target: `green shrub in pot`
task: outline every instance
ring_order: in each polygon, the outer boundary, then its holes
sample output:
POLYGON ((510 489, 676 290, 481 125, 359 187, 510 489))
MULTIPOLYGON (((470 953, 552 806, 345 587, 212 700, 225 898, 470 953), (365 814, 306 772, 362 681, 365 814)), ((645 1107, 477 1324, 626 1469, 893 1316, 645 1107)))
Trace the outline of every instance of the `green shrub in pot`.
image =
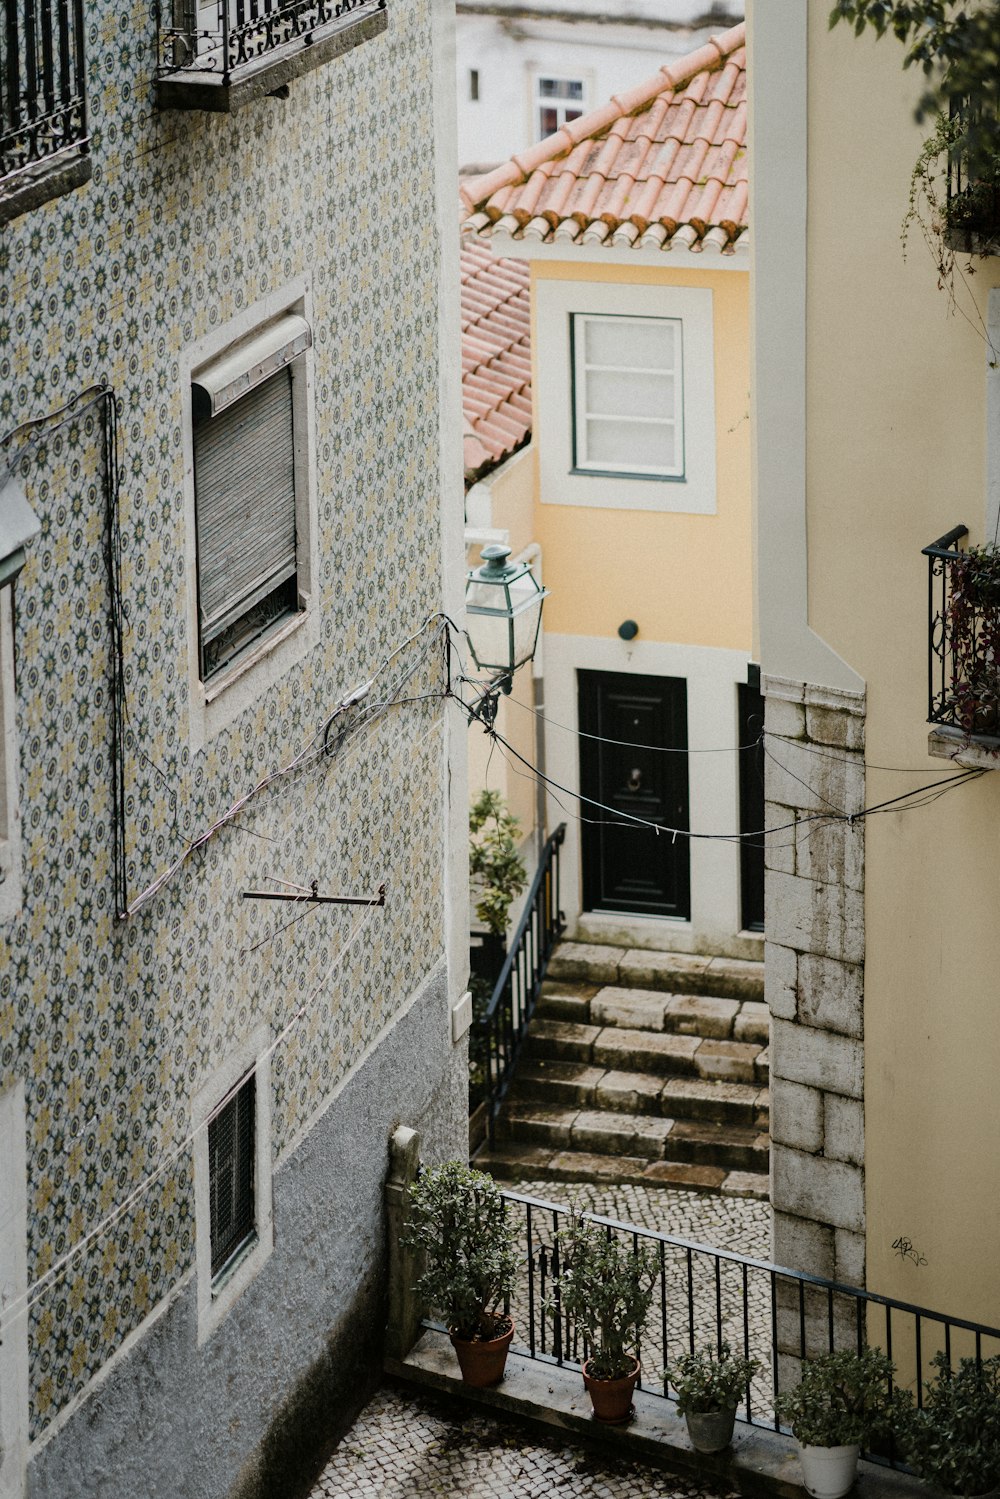
POLYGON ((762 1366, 759 1360, 733 1354, 728 1344, 723 1343, 716 1352, 711 1346, 677 1357, 663 1372, 674 1389, 678 1412, 685 1417, 692 1445, 701 1452, 721 1451, 732 1439, 736 1411, 750 1381, 762 1366))
POLYGON ((870 1347, 859 1354, 846 1349, 804 1361, 799 1384, 779 1394, 774 1405, 778 1416, 789 1424, 799 1444, 805 1487, 815 1499, 836 1499, 847 1493, 854 1481, 860 1448, 897 1423, 901 1398, 893 1389, 894 1365, 882 1351, 870 1347))
POLYGON ((1000 1487, 1000 1355, 980 1361, 970 1357, 962 1358, 956 1370, 942 1351, 931 1360, 937 1376, 926 1384, 920 1409, 911 1404, 899 1424, 898 1441, 906 1460, 919 1477, 947 1493, 965 1496, 980 1495, 1000 1487))

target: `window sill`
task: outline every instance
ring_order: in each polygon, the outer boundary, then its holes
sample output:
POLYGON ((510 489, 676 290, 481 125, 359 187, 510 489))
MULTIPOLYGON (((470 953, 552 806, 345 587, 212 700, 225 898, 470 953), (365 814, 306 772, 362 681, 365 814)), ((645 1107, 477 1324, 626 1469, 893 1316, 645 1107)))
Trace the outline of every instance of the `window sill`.
POLYGON ((935 724, 928 736, 928 753, 931 757, 943 759, 964 768, 987 770, 1000 770, 1000 737, 983 735, 968 735, 959 729, 935 724))
POLYGON ((38 163, 32 170, 0 181, 0 227, 51 200, 62 196, 86 184, 92 177, 92 160, 85 142, 74 148, 72 156, 65 153, 38 163))
POLYGON ((157 79, 155 92, 157 108, 231 113, 284 89, 293 81, 382 33, 387 27, 386 0, 372 0, 373 9, 349 12, 302 35, 274 45, 268 53, 239 63, 225 74, 211 52, 196 60, 195 66, 163 74, 157 79))
POLYGON ((232 686, 243 677, 257 668, 264 658, 300 629, 305 624, 308 612, 308 600, 305 599, 299 611, 283 622, 277 622, 272 629, 251 646, 238 659, 203 686, 205 705, 209 706, 215 702, 232 686))

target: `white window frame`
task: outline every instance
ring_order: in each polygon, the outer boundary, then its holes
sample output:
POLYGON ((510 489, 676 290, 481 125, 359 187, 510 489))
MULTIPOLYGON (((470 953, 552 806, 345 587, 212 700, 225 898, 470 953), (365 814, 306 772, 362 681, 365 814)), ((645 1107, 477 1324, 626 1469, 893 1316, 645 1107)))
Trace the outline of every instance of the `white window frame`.
POLYGON ((183 351, 180 364, 186 531, 185 563, 188 598, 188 635, 190 739, 195 751, 204 746, 301 660, 320 641, 318 527, 313 349, 305 350, 292 363, 292 410, 295 475, 296 569, 300 611, 279 622, 247 651, 206 681, 202 681, 198 602, 198 568, 192 391, 198 373, 285 313, 296 314, 314 328, 311 288, 308 277, 299 277, 183 351))
POLYGON ((582 71, 568 77, 562 70, 536 68, 531 75, 531 99, 532 141, 543 140, 542 109, 555 109, 557 116, 555 130, 546 134, 556 133, 567 122, 566 113, 571 110, 575 118, 587 113, 590 107, 589 77, 582 71), (580 85, 581 95, 579 102, 571 99, 541 95, 542 80, 551 80, 559 84, 580 85))
POLYGON ((709 288, 660 284, 562 280, 539 276, 535 281, 536 418, 535 439, 539 453, 539 490, 541 503, 698 514, 716 514, 717 435, 715 410, 713 293, 709 288), (682 326, 681 392, 683 436, 683 471, 674 475, 599 470, 578 466, 575 449, 573 318, 582 316, 677 320, 682 326))
POLYGON ((573 313, 571 317, 571 335, 573 346, 574 417, 574 469, 601 474, 631 474, 654 478, 684 479, 683 372, 683 324, 680 319, 627 317, 620 314, 573 313), (587 423, 596 421, 673 425, 675 432, 675 450, 679 459, 671 468, 624 462, 613 466, 589 457, 587 445, 587 423), (592 370, 637 375, 670 375, 674 381, 674 404, 670 414, 662 417, 612 416, 588 408, 588 375, 592 370), (676 358, 672 369, 660 369, 650 366, 632 366, 624 363, 613 365, 589 365, 586 358, 586 330, 590 324, 617 326, 627 343, 628 330, 638 326, 669 325, 674 329, 676 358))
POLYGON ((270 1037, 268 1026, 261 1025, 214 1071, 192 1100, 192 1126, 194 1133, 194 1165, 198 1339, 199 1346, 208 1339, 259 1272, 273 1251, 272 1155, 271 1120, 270 1037), (255 1236, 214 1278, 212 1272, 211 1215, 211 1181, 208 1136, 208 1123, 251 1069, 255 1071, 255 1164, 254 1187, 255 1236))

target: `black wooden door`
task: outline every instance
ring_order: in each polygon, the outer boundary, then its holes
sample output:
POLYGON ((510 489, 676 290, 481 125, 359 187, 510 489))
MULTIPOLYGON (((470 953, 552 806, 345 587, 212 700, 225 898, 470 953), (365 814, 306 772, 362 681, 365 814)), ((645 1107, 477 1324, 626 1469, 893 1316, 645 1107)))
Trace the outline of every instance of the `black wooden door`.
POLYGON ((579 677, 581 788, 583 795, 611 810, 582 803, 582 836, 584 908, 593 911, 610 911, 689 918, 690 912, 689 839, 636 826, 629 818, 639 818, 665 828, 686 830, 689 826, 687 744, 686 681, 682 679, 581 671, 579 677))
MULTIPOLYGON (((762 739, 764 704, 759 688, 759 668, 751 668, 751 680, 745 684, 738 684, 740 764, 740 830, 743 835, 761 833, 764 827, 764 763, 762 739)), ((741 922, 744 930, 764 931, 764 838, 743 836, 740 847, 741 899, 741 922)))

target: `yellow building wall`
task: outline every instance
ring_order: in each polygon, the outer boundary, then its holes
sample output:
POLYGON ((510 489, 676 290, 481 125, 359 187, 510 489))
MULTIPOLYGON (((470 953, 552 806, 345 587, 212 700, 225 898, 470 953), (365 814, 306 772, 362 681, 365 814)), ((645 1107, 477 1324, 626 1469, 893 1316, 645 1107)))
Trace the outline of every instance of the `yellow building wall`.
MULTIPOLYGON (((867 681, 867 805, 954 773, 954 767, 927 754, 927 562, 919 550, 958 523, 968 524, 971 543, 984 539, 986 311, 988 289, 1000 283, 1000 260, 959 261, 957 315, 938 286, 934 261, 915 229, 905 263, 899 241, 911 172, 924 134, 912 118, 922 79, 902 72, 902 48, 891 39, 854 38, 846 25, 828 33, 824 7, 810 6, 807 363, 807 461, 810 623, 867 681)), ((868 1287, 994 1325, 1000 1317, 996 1246, 1000 1238, 1000 773, 990 773, 921 809, 869 817, 866 824, 865 1118, 868 1287), (917 1259, 899 1252, 900 1239, 911 1244, 917 1259)))
MULTIPOLYGON (((535 317, 537 284, 544 280, 707 287, 713 292, 717 453, 717 514, 694 515, 542 503, 538 495, 533 527, 545 553, 546 583, 553 592, 546 604, 545 629, 552 633, 613 637, 626 617, 639 621, 643 639, 750 650, 752 639, 751 512, 750 508, 748 274, 738 271, 690 271, 658 266, 603 265, 545 260, 532 262, 532 308, 535 317)), ((533 382, 538 382, 539 340, 533 327, 533 382)), ((534 445, 536 452, 545 432, 536 432, 534 445)))

